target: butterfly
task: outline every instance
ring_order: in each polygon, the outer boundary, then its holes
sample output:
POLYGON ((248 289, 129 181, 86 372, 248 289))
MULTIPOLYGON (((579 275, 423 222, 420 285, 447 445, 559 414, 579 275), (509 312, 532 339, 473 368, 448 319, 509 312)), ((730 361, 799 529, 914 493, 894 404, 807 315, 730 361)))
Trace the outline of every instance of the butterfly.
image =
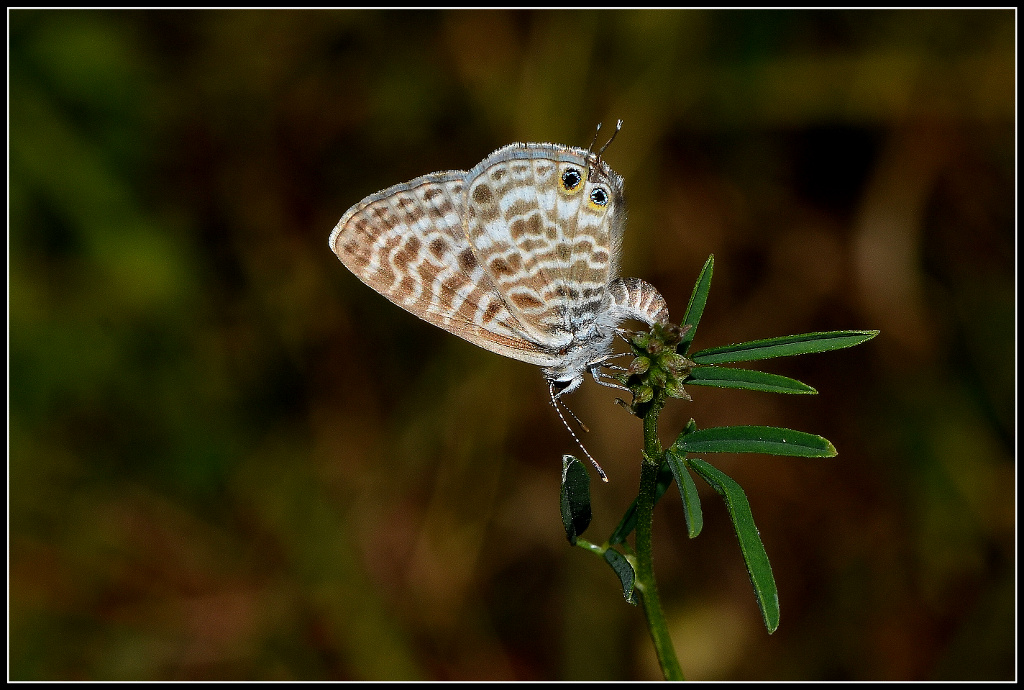
POLYGON ((497 149, 470 170, 431 173, 373 194, 348 209, 329 237, 330 248, 354 275, 393 303, 424 320, 495 353, 540 366, 556 411, 558 397, 578 389, 588 371, 599 384, 620 388, 606 372, 617 327, 626 318, 662 325, 669 320, 666 302, 654 287, 640 279, 616 277, 626 214, 622 178, 600 157, 615 135, 598 151, 551 143, 514 143, 497 149))

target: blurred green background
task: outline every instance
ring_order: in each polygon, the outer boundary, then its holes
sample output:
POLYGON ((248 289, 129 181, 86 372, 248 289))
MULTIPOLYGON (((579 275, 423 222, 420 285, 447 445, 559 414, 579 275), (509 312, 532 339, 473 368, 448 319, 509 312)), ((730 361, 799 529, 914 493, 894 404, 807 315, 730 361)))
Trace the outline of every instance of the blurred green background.
MULTIPOLYGON (((662 416, 662 439, 671 440, 691 416, 699 425, 770 424, 822 434, 840 451, 829 461, 737 455, 707 458, 744 485, 774 569, 783 611, 778 633, 766 635, 724 507, 706 491, 704 534, 688 541, 675 488, 655 511, 655 568, 683 668, 690 679, 1010 679, 1015 674, 1015 11, 703 11, 481 12, 283 11, 9 11, 9 666, 12 679, 654 679, 660 677, 640 610, 627 605, 608 566, 565 541, 558 508, 560 457, 576 448, 551 409, 539 370, 478 349, 399 310, 359 282, 331 254, 326 239, 345 209, 372 192, 434 170, 466 169, 512 140, 587 145, 598 122, 625 124, 605 158, 625 179, 630 209, 622 271, 657 285, 679 319, 702 263, 715 253, 715 280, 695 348, 799 332, 877 327, 880 337, 852 350, 769 362, 762 367, 816 386, 819 396, 782 396, 691 387, 692 402, 673 401, 662 416)), ((585 440, 612 480, 593 485, 595 520, 587 536, 601 542, 637 493, 641 424, 612 403, 616 393, 588 382, 569 402, 592 430, 585 440)))

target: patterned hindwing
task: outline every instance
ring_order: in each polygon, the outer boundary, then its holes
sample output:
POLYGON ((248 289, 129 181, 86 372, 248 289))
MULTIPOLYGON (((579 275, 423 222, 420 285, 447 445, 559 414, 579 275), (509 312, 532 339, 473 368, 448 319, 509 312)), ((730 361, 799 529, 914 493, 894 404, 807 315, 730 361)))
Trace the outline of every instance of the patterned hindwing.
POLYGON ((427 175, 367 197, 346 212, 330 235, 329 244, 342 263, 361 280, 393 303, 419 317, 488 350, 516 359, 543 366, 550 366, 555 360, 527 335, 522 325, 509 311, 480 264, 464 232, 464 172, 455 171, 427 175))
POLYGON ((476 254, 514 316, 534 338, 557 354, 594 336, 597 318, 606 313, 610 302, 606 289, 614 273, 624 210, 621 178, 589 151, 552 144, 512 144, 493 153, 466 175, 466 231, 476 254))
POLYGON ((609 286, 609 292, 612 303, 610 312, 617 320, 630 318, 643 321, 650 325, 659 324, 664 325, 669 322, 669 313, 666 301, 653 286, 638 278, 617 278, 609 286))

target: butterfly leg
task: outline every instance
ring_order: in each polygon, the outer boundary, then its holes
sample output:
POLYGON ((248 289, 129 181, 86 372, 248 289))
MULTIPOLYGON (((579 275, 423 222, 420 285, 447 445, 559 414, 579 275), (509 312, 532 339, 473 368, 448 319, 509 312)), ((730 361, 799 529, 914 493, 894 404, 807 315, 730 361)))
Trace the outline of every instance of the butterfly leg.
MULTIPOLYGON (((600 366, 609 366, 603 363, 602 363, 594 365, 590 368, 590 372, 596 383, 608 387, 620 390, 630 391, 630 389, 614 380, 611 375, 601 371, 600 366), (614 381, 604 381, 601 377, 611 379, 614 381)), ((616 367, 614 368, 621 369, 621 367, 616 367)))

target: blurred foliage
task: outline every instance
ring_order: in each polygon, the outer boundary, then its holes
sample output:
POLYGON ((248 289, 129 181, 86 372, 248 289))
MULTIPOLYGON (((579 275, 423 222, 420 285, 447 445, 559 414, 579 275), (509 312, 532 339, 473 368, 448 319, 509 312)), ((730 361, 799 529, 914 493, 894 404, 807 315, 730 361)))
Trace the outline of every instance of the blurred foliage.
MULTIPOLYGON (((371 192, 434 170, 469 168, 498 146, 519 140, 587 145, 597 122, 626 124, 605 158, 624 176, 631 210, 622 270, 657 285, 677 316, 707 255, 717 255, 715 280, 696 348, 809 331, 878 327, 882 336, 855 350, 796 358, 774 368, 818 388, 818 397, 700 389, 665 410, 662 435, 674 436, 692 415, 700 426, 761 423, 822 434, 840 451, 834 460, 723 456, 713 460, 746 488, 778 581, 783 617, 776 635, 764 635, 726 514, 709 506, 701 538, 688 541, 680 502, 664 500, 656 512, 656 568, 684 671, 690 679, 1010 679, 1015 674, 1015 11, 10 11, 9 20, 9 664, 11 679, 643 679, 660 677, 639 611, 626 605, 607 568, 566 545, 559 517, 559 458, 575 447, 551 410, 537 369, 481 351, 395 308, 349 275, 327 248, 327 236, 346 208, 371 192)), ((594 489, 595 533, 607 532, 636 493, 641 429, 605 389, 588 384, 570 400, 612 482, 594 489)))

